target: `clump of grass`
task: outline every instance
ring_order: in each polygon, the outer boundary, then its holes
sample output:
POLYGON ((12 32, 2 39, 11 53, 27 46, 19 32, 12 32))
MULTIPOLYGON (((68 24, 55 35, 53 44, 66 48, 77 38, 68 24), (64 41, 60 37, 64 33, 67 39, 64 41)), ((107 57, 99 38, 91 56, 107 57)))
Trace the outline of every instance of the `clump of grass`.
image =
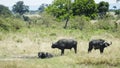
POLYGON ((56 36, 56 33, 50 33, 52 34, 48 34, 51 36, 56 36))
POLYGON ((24 42, 23 41, 22 39, 16 36, 13 36, 12 38, 15 42, 20 43, 24 42))
POLYGON ((77 16, 73 19, 71 19, 70 24, 70 28, 83 30, 84 29, 88 27, 87 25, 90 25, 89 22, 90 19, 87 17, 83 16, 79 17, 77 16))
POLYGON ((14 18, 16 17, 12 17, 4 18, 0 17, 0 29, 6 31, 13 31, 23 28, 21 27, 25 27, 25 22, 20 19, 14 18))
POLYGON ((18 43, 22 43, 23 42, 22 39, 17 39, 16 42, 18 43))
POLYGON ((3 38, 1 34, 0 37, 0 41, 4 39, 3 38))
POLYGON ((0 41, 4 40, 5 39, 5 35, 2 33, 0 33, 0 41))
POLYGON ((106 19, 101 19, 103 20, 99 20, 96 24, 95 22, 96 28, 97 29, 111 30, 115 28, 113 21, 112 23, 111 20, 107 19, 106 19))
POLYGON ((111 66, 118 66, 120 63, 118 59, 117 61, 117 58, 108 57, 103 55, 99 56, 101 55, 95 57, 94 55, 94 57, 90 55, 91 56, 83 56, 85 57, 79 56, 81 57, 77 58, 77 62, 75 63, 80 64, 87 64, 98 65, 103 64, 111 66))

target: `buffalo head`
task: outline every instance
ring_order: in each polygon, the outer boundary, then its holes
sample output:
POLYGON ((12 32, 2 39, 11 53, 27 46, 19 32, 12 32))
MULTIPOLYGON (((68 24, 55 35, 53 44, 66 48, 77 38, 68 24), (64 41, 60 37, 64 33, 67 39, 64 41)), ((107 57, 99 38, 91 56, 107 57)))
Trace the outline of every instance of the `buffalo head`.
POLYGON ((109 46, 113 43, 111 42, 109 43, 105 41, 103 44, 104 46, 105 44, 105 47, 109 46))
POLYGON ((57 48, 58 44, 56 43, 52 43, 51 49, 52 48, 57 48))

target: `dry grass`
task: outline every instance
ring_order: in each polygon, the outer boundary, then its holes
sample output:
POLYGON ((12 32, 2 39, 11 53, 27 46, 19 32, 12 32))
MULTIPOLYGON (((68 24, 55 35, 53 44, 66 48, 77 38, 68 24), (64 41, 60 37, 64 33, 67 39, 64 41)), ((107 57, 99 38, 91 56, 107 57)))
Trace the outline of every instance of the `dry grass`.
POLYGON ((87 40, 83 40, 83 39, 88 36, 81 35, 83 34, 79 31, 78 33, 78 30, 70 31, 72 30, 63 30, 51 29, 53 30, 47 29, 42 29, 44 30, 39 29, 35 30, 36 29, 33 29, 29 30, 25 30, 24 32, 8 33, 4 39, 5 40, 0 40, 0 67, 3 68, 120 68, 120 48, 119 43, 120 45, 120 39, 114 38, 112 35, 105 32, 98 34, 97 34, 94 36, 90 36, 89 40, 87 38, 87 40), (72 38, 77 40, 78 42, 78 53, 76 54, 74 54, 74 50, 72 48, 71 52, 70 50, 65 50, 65 54, 64 56, 60 56, 60 50, 56 49, 51 49, 51 44, 61 38, 72 38), (113 43, 111 46, 106 48, 103 54, 101 54, 100 55, 99 50, 94 50, 90 53, 88 55, 87 51, 88 47, 88 43, 90 39, 94 39, 92 38, 103 38, 109 41, 112 41, 113 43), (54 57, 49 59, 40 59, 37 57, 37 53, 40 51, 42 51, 51 53, 57 56, 54 57), (54 35, 51 35, 52 34, 54 35))

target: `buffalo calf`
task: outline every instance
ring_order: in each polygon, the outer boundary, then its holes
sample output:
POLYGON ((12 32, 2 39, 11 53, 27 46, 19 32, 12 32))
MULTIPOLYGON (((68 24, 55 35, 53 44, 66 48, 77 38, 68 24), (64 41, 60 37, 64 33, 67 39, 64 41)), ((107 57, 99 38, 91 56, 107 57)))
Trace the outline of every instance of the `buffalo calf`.
POLYGON ((54 56, 53 55, 49 53, 45 52, 38 52, 38 57, 42 59, 46 58, 50 58, 54 56))

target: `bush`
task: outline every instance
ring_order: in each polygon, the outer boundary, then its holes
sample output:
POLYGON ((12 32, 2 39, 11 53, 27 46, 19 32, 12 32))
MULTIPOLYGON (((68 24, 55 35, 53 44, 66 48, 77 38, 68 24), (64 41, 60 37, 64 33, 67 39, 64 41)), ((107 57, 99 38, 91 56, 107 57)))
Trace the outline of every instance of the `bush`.
POLYGON ((4 30, 9 31, 10 24, 8 23, 5 22, 7 21, 2 18, 0 18, 0 30, 4 30))
POLYGON ((12 13, 8 8, 8 7, 1 5, 0 6, 0 15, 2 16, 6 16, 7 17, 12 15, 12 13))
POLYGON ((82 16, 81 17, 77 16, 75 18, 71 20, 70 24, 70 28, 83 30, 84 29, 88 26, 86 25, 89 25, 89 21, 90 19, 88 17, 82 16))
POLYGON ((41 13, 39 14, 41 15, 36 16, 32 16, 30 17, 32 24, 32 25, 37 26, 43 26, 48 27, 52 27, 56 26, 57 22, 56 24, 56 21, 54 17, 50 15, 45 12, 41 13))
POLYGON ((6 18, 0 17, 0 30, 11 31, 17 30, 25 26, 25 22, 19 19, 17 19, 13 17, 9 18, 11 17, 6 18))
POLYGON ((118 15, 120 15, 120 8, 119 10, 115 10, 115 14, 118 15))
POLYGON ((95 24, 96 29, 100 29, 109 30, 114 29, 114 23, 110 21, 112 20, 107 19, 103 19, 101 20, 100 20, 96 23, 95 24))

